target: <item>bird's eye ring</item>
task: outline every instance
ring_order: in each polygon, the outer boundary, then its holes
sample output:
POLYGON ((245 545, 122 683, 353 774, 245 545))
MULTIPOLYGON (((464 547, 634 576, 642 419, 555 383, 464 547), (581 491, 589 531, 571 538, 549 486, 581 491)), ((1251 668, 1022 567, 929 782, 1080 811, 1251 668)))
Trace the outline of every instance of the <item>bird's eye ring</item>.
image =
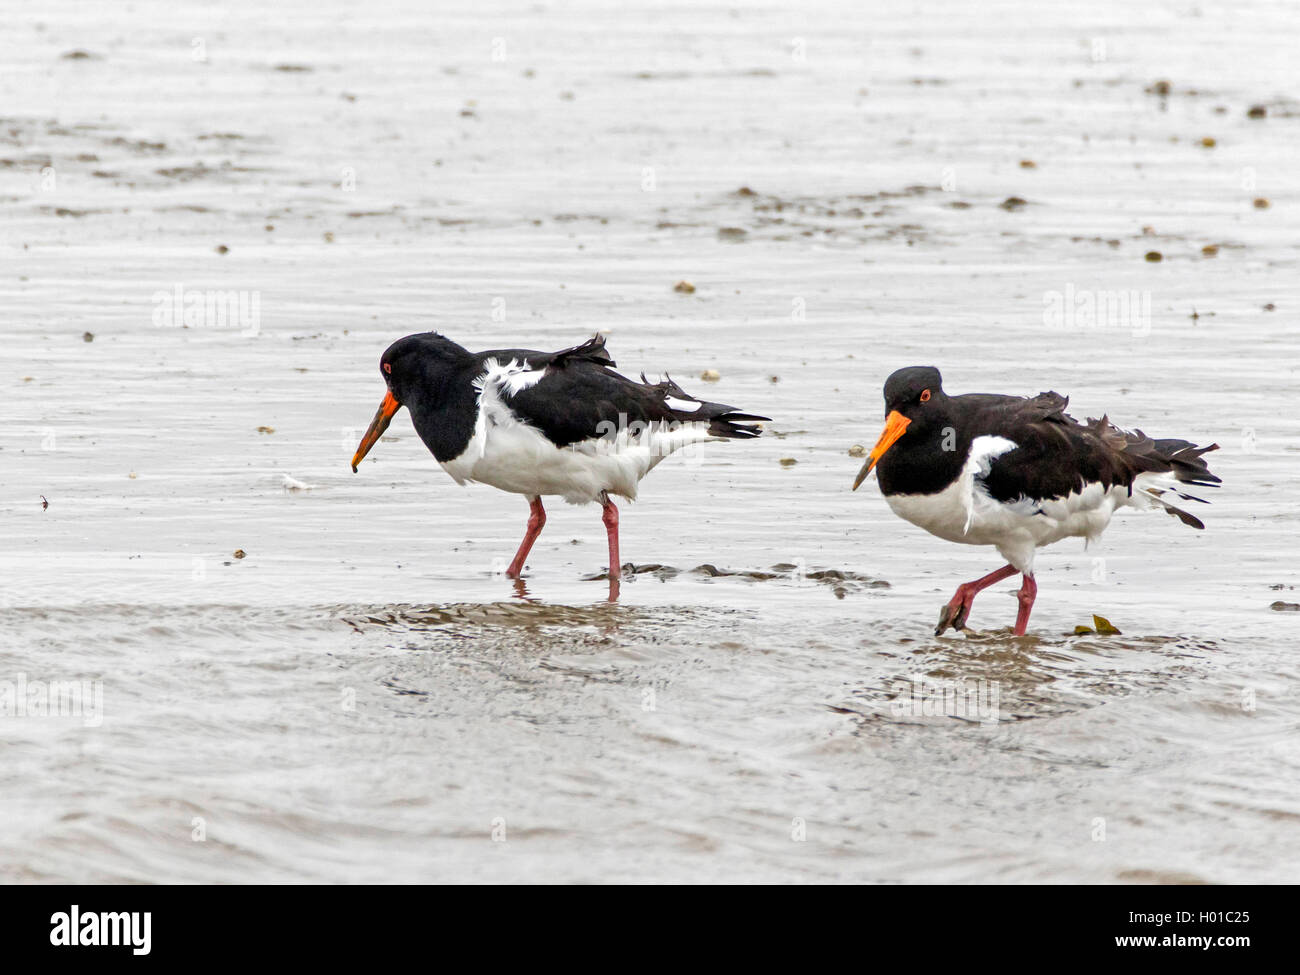
POLYGON ((930 401, 931 396, 931 391, 928 389, 924 389, 921 394, 919 398, 922 403, 930 401))
POLYGON ((391 375, 392 371, 391 363, 384 363, 382 367, 383 370, 386 374, 391 375))

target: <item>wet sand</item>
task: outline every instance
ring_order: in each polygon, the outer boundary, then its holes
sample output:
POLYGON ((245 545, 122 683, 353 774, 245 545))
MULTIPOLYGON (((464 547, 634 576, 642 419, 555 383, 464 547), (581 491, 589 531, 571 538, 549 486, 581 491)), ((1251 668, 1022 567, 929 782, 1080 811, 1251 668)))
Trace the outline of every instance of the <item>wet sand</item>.
POLYGON ((131 15, 56 3, 11 19, 0 136, 4 333, 0 454, 0 680, 102 680, 103 721, 1 717, 0 877, 12 881, 831 881, 1238 882, 1294 880, 1300 808, 1296 634, 1296 549, 1300 458, 1297 206, 1300 118, 1280 7, 1133 8, 1110 2, 1082 17, 1011 2, 1000 17, 939 3, 888 10, 568 7, 428 12, 417 4, 305 5, 280 15, 143 4, 131 15), (1015 606, 1004 584, 975 602, 973 638, 929 635, 954 586, 996 567, 994 552, 945 544, 894 518, 848 449, 879 434, 883 378, 916 362, 939 365, 949 391, 1064 392, 1076 414, 1222 446, 1211 465, 1225 480, 1196 533, 1159 514, 1120 514, 1099 547, 1070 541, 1043 551, 1030 638, 1008 637, 1015 606), (565 347, 600 329, 626 372, 670 373, 689 389, 775 418, 758 442, 717 444, 661 464, 622 515, 623 558, 649 566, 605 606, 600 512, 553 503, 522 592, 501 576, 528 513, 522 499, 450 482, 401 416, 354 476, 347 462, 382 393, 377 357, 396 336, 438 329, 471 347, 565 347), (258 323, 157 324, 175 288, 257 294, 258 323), (1151 316, 1138 322, 1051 319, 1053 294, 1145 294, 1151 316), (913 703, 959 685, 996 694, 996 721, 913 703), (1096 613, 1117 624, 1121 636, 1072 635, 1096 613))

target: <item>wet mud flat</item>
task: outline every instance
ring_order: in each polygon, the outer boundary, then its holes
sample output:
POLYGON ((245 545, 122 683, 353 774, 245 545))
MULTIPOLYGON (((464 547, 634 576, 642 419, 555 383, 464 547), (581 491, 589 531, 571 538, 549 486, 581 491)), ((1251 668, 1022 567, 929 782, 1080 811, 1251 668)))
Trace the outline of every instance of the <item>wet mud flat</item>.
POLYGON ((234 19, 200 7, 154 8, 147 20, 60 4, 15 16, 0 142, 4 314, 0 686, 97 681, 101 704, 69 715, 0 717, 8 758, 0 781, 0 877, 36 881, 864 881, 1283 882, 1296 853, 1296 509, 1300 464, 1297 201, 1300 130, 1277 11, 1265 4, 1199 14, 1157 4, 1148 23, 1108 31, 1015 3, 996 28, 960 6, 884 14, 844 5, 794 14, 682 4, 666 16, 591 6, 503 15, 467 9, 434 25, 419 5, 293 7, 291 23, 234 19), (934 540, 892 516, 872 483, 848 489, 881 423, 883 377, 914 362, 939 365, 952 392, 1059 390, 1075 414, 1221 445, 1212 466, 1225 480, 1195 533, 1161 516, 1119 515, 1099 547, 1065 542, 1039 554, 1040 594, 1028 638, 1007 636, 1015 605, 1000 586, 977 599, 968 636, 931 636, 939 608, 958 584, 993 569, 993 554, 934 540), (377 356, 394 337, 430 327, 473 347, 567 347, 599 329, 627 373, 672 374, 685 388, 774 417, 758 442, 714 445, 660 465, 622 516, 624 576, 619 604, 605 603, 599 511, 555 505, 520 588, 500 576, 528 514, 521 499, 452 484, 401 419, 354 476, 346 464, 381 390, 377 356), (1099 614, 1121 633, 1078 633, 1099 614))

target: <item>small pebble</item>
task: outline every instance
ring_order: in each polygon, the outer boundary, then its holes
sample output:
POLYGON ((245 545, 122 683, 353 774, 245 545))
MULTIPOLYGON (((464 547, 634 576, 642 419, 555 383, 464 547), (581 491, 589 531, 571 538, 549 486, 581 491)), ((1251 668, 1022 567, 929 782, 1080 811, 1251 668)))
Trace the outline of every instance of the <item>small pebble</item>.
POLYGON ((1037 164, 1032 160, 1024 159, 1026 160, 1021 160, 1019 164, 1022 169, 1037 169, 1037 164))
POLYGON ((1026 206, 1026 201, 1022 198, 1016 196, 1012 196, 1005 199, 999 206, 1005 210, 1012 211, 1018 210, 1026 206))
POLYGON ((333 243, 335 238, 333 232, 328 231, 323 234, 323 238, 326 243, 333 243))
POLYGON ((246 557, 246 552, 242 549, 236 549, 233 554, 234 559, 242 559, 246 557))
POLYGON ((215 247, 215 252, 219 254, 224 254, 228 253, 229 249, 227 245, 222 244, 215 247))
POLYGON ((797 465, 797 459, 789 457, 784 457, 779 460, 780 465, 783 467, 791 467, 797 465))
POLYGON ((276 431, 274 427, 262 425, 257 428, 257 432, 264 434, 272 434, 276 431))
POLYGON ((696 289, 695 285, 691 282, 687 280, 679 280, 674 286, 673 290, 678 293, 689 294, 695 293, 696 289))
POLYGON ((1265 106, 1261 105, 1254 105, 1247 110, 1247 117, 1254 119, 1261 119, 1267 117, 1267 110, 1265 106))
POLYGON ((1144 256, 1146 261, 1152 263, 1157 263, 1163 261, 1163 255, 1158 251, 1148 251, 1144 256))
POLYGON ((1161 96, 1168 96, 1171 92, 1172 87, 1170 82, 1166 80, 1159 80, 1154 83, 1147 89, 1148 93, 1155 94, 1161 96))
POLYGON ((84 342, 88 343, 93 342, 95 337, 94 334, 89 331, 84 332, 82 337, 84 342))
POLYGON ((1270 201, 1266 198, 1255 198, 1252 205, 1257 209, 1268 209, 1271 205, 1270 201))
POLYGON ((1217 144, 1216 138, 1211 137, 1203 137, 1200 141, 1200 146, 1207 148, 1214 148, 1217 144))
POLYGON ((1209 258, 1216 257, 1219 251, 1219 246, 1214 244, 1207 244, 1201 248, 1201 252, 1204 257, 1209 258))
POLYGON ((700 375, 700 379, 707 382, 715 382, 719 381, 721 377, 719 371, 712 369, 705 369, 700 375))
POLYGON ((864 445, 858 444, 853 444, 848 451, 848 456, 856 458, 866 457, 867 453, 867 450, 864 445))

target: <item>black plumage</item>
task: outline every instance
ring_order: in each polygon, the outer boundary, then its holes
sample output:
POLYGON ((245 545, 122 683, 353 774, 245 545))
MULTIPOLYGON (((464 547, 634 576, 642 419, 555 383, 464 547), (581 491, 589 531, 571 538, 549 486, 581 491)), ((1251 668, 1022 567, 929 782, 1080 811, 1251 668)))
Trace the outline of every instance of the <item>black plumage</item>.
POLYGON ((380 363, 391 368, 386 374, 397 400, 409 408, 417 432, 439 461, 449 461, 462 453, 473 434, 480 383, 490 364, 516 363, 530 371, 546 374, 535 384, 502 396, 509 409, 559 448, 610 435, 632 425, 708 422, 710 435, 734 440, 756 437, 760 430, 750 424, 768 419, 722 404, 696 400, 669 379, 656 383, 632 380, 616 372, 602 336, 598 335, 577 346, 552 353, 523 349, 499 349, 473 353, 436 333, 418 333, 396 341, 385 353, 380 363), (675 408, 667 402, 670 397, 699 404, 696 411, 675 408))
POLYGON ((1157 439, 1116 428, 1106 416, 1081 423, 1065 412, 1069 399, 1051 390, 1031 397, 984 394, 947 395, 937 368, 911 367, 894 372, 885 383, 886 427, 854 484, 856 489, 871 470, 876 469, 881 490, 896 514, 949 541, 994 546, 1009 564, 978 580, 962 585, 941 613, 936 635, 950 626, 963 629, 975 593, 1017 572, 1024 576, 1014 633, 1023 635, 1037 590, 1033 575, 1035 549, 1069 537, 1098 538, 1118 507, 1161 508, 1192 528, 1203 529, 1205 524, 1167 498, 1204 501, 1191 491, 1220 484, 1202 457, 1218 445, 1199 446, 1182 439, 1157 439))
POLYGON ((759 423, 767 418, 689 396, 670 378, 657 383, 632 380, 618 373, 601 336, 555 353, 524 349, 499 349, 473 353, 439 334, 431 332, 405 336, 386 349, 379 363, 388 391, 351 460, 354 472, 403 406, 408 408, 417 433, 447 473, 460 483, 482 482, 529 498, 530 514, 525 537, 505 574, 517 578, 547 518, 541 498, 555 494, 573 503, 600 502, 608 536, 610 599, 617 598, 619 586, 618 513, 610 495, 635 498, 639 481, 665 457, 689 444, 718 439, 751 439, 760 433, 759 423))
MULTIPOLYGON (((1135 477, 1143 473, 1169 473, 1186 486, 1209 487, 1220 483, 1201 456, 1218 448, 1216 443, 1202 448, 1182 439, 1153 440, 1139 430, 1130 432, 1115 427, 1106 416, 1080 423, 1065 412, 1069 398, 1051 390, 1030 398, 996 394, 946 395, 938 371, 928 366, 896 371, 886 388, 887 413, 895 409, 911 420, 906 434, 878 460, 878 478, 883 494, 931 494, 951 484, 965 464, 975 437, 998 436, 1016 443, 1016 448, 991 460, 988 472, 978 478, 993 500, 1010 503, 1021 499, 1040 501, 1065 497, 1093 482, 1107 488, 1120 484, 1132 491, 1135 477), (919 396, 928 389, 931 397, 922 404, 919 396)), ((1192 527, 1203 528, 1202 522, 1187 513, 1168 508, 1192 527)), ((1178 491, 1180 497, 1204 502, 1201 498, 1178 491)))

